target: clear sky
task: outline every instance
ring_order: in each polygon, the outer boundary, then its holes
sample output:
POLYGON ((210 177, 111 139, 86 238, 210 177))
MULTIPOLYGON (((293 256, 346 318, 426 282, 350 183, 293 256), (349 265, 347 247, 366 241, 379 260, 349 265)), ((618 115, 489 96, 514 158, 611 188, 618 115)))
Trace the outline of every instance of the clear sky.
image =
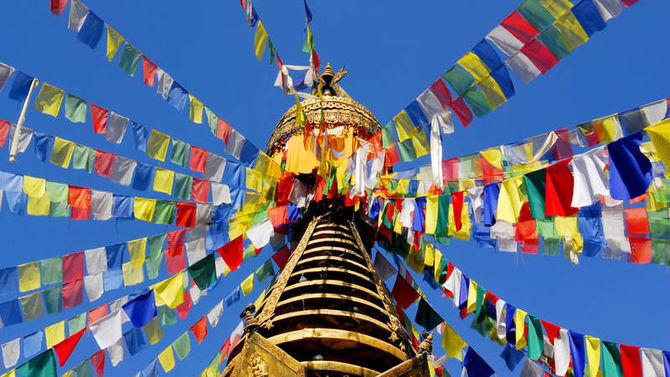
MULTIPOLYGON (((341 83, 350 95, 373 111, 384 125, 505 17, 519 4, 514 0, 427 1, 415 2, 390 0, 377 2, 320 0, 309 3, 314 15, 312 28, 322 63, 331 62, 336 69, 345 64, 350 73, 341 83)), ((667 97, 670 77, 666 64, 670 57, 664 35, 670 34, 669 1, 645 0, 629 9, 542 77, 527 85, 515 80, 516 95, 504 106, 444 140, 445 159, 568 126, 667 97)), ((262 149, 276 122, 294 100, 272 86, 278 68, 265 60, 259 63, 253 53, 254 30, 246 26, 238 0, 203 0, 195 2, 168 0, 89 0, 84 3, 254 143, 262 149)), ((670 325, 666 319, 670 305, 664 288, 670 279, 666 268, 654 265, 637 265, 600 259, 585 259, 577 266, 562 258, 502 253, 479 249, 474 243, 455 241, 441 249, 461 270, 509 303, 566 328, 620 343, 670 350, 670 325)), ((67 26, 67 16, 55 17, 48 12, 48 0, 5 2, 0 17, 0 60, 85 99, 191 143, 222 154, 223 142, 212 137, 206 126, 196 126, 141 83, 141 68, 133 79, 105 58, 104 41, 94 50, 79 42, 67 26)), ((0 214, 3 244, 0 268, 163 232, 171 228, 139 222, 115 221, 100 222, 18 216, 3 208, 0 214)), ((305 39, 302 0, 278 2, 259 0, 254 4, 285 64, 306 64, 307 56, 299 51, 305 39)), ((165 328, 165 339, 113 368, 107 363, 106 376, 132 376, 272 254, 269 248, 226 278, 192 310, 186 320, 165 328)), ((8 163, 7 148, 0 149, 0 169, 118 193, 168 199, 160 194, 139 192, 119 186, 99 176, 59 168, 36 160, 32 151, 20 156, 17 164, 8 163)), ((85 125, 70 123, 61 115, 57 120, 30 109, 26 126, 145 162, 153 162, 135 151, 130 140, 117 147, 91 132, 90 118, 85 125)), ((258 288, 250 297, 227 309, 221 324, 199 345, 192 341, 193 352, 170 373, 176 376, 196 375, 203 369, 237 323, 240 310, 260 292, 258 288)), ((489 363, 501 376, 519 375, 508 371, 499 355, 502 348, 469 329, 471 318, 461 321, 451 303, 434 291, 428 295, 441 314, 489 363)), ((97 301, 33 322, 1 330, 0 344, 124 295, 116 290, 97 301)), ((86 336, 65 367, 70 368, 98 349, 91 336, 86 336)), ((0 96, 0 118, 16 122, 20 105, 7 98, 7 88, 0 96)))

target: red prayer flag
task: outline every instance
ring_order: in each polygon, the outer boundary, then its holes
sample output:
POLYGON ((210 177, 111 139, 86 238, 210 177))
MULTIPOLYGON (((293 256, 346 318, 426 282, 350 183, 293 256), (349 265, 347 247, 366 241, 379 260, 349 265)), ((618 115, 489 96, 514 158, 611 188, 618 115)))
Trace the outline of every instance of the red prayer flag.
POLYGON ((98 106, 90 102, 92 117, 92 121, 95 134, 96 133, 102 134, 106 133, 106 126, 108 118, 109 112, 108 110, 98 106))
POLYGON ((394 141, 393 145, 385 149, 386 152, 385 157, 385 161, 384 166, 386 167, 390 167, 394 165, 400 161, 399 153, 397 147, 397 145, 394 141))
POLYGON ((554 342, 555 338, 559 337, 560 327, 543 319, 541 319, 541 321, 544 327, 548 337, 551 343, 554 344, 554 342))
POLYGON ((415 301, 419 298, 419 294, 403 277, 398 274, 392 290, 392 295, 395 299, 398 306, 405 310, 415 301))
POLYGON ((190 330, 194 335, 199 344, 203 341, 207 334, 207 323, 206 316, 204 316, 199 320, 191 327, 190 326, 190 330))
POLYGON ((157 65, 150 60, 143 54, 143 58, 144 84, 152 87, 154 86, 155 78, 157 70, 157 65))
POLYGON ((82 304, 83 300, 83 279, 77 279, 63 284, 62 289, 63 308, 67 309, 68 308, 74 307, 82 304))
POLYGON ((536 234, 536 220, 532 218, 529 202, 524 202, 520 211, 519 219, 516 228, 515 241, 528 241, 537 240, 538 238, 536 234))
POLYGON ((568 165, 571 159, 567 159, 551 165, 546 168, 546 183, 545 206, 545 216, 551 216, 556 215, 564 217, 570 216, 578 212, 579 208, 571 207, 573 194, 574 178, 568 165))
POLYGON ((90 359, 94 369, 98 377, 102 377, 104 373, 105 355, 105 351, 103 350, 99 350, 99 351, 92 355, 90 359))
POLYGON ((279 207, 272 208, 268 210, 268 214, 271 221, 273 227, 278 227, 282 225, 287 224, 289 220, 287 212, 287 206, 277 206, 279 207))
POLYGON ((467 105, 462 97, 458 97, 449 104, 449 106, 454 113, 455 113, 465 128, 470 124, 473 119, 473 115, 471 111, 467 105))
POLYGON ((197 205, 193 202, 187 201, 181 201, 176 204, 177 211, 176 220, 176 226, 181 226, 190 228, 195 226, 197 205))
POLYGON ((82 208, 72 207, 71 210, 70 218, 76 220, 86 220, 90 219, 90 209, 88 208, 82 208))
POLYGON ((628 237, 631 247, 631 254, 628 255, 628 261, 633 262, 639 264, 644 264, 651 263, 652 259, 652 247, 651 240, 646 237, 636 237, 632 236, 628 237))
POLYGON ((51 0, 50 3, 50 12, 56 16, 60 16, 62 13, 67 4, 68 0, 51 0))
POLYGON ((201 172, 204 174, 206 168, 206 164, 208 153, 207 151, 201 148, 192 145, 191 148, 190 155, 189 168, 192 170, 201 172))
POLYGON ((88 314, 88 323, 89 325, 96 322, 108 314, 108 308, 106 304, 101 306, 100 306, 89 311, 88 314))
POLYGON ((524 45, 531 41, 538 33, 538 30, 534 27, 526 20, 524 19, 522 15, 515 10, 506 18, 502 21, 500 25, 508 31, 515 37, 521 41, 524 45))
POLYGON ((454 219, 457 232, 462 228, 462 223, 461 218, 463 205, 464 195, 464 191, 459 191, 457 192, 452 192, 451 196, 453 207, 454 219))
POLYGON ((91 198, 90 189, 71 185, 69 185, 68 190, 68 204, 73 207, 77 208, 90 209, 91 198))
POLYGON ((640 0, 622 0, 623 4, 627 7, 631 6, 632 5, 633 5, 639 1, 640 0))
POLYGON ((187 229, 181 229, 177 230, 171 231, 167 233, 167 242, 168 248, 172 248, 183 245, 185 240, 186 230, 187 229))
POLYGON ((86 329, 84 328, 79 331, 71 336, 70 336, 54 346, 53 348, 58 357, 59 366, 62 367, 71 355, 76 346, 83 335, 86 329))
POLYGON ((534 65, 544 74, 555 65, 559 62, 546 45, 542 44, 538 39, 534 39, 523 47, 522 47, 520 51, 529 58, 534 65))
POLYGON ((624 377, 642 377, 642 368, 641 363, 640 352, 639 347, 620 344, 621 362, 622 369, 624 377))
POLYGON ((320 64, 320 60, 318 55, 315 49, 312 52, 312 64, 314 67, 314 72, 318 72, 319 70, 320 64))
POLYGON ((287 263, 292 251, 285 245, 278 251, 272 255, 272 257, 273 261, 277 264, 281 271, 287 263))
POLYGON ((458 180, 458 167, 459 161, 457 156, 452 158, 448 159, 442 161, 442 171, 444 179, 448 181, 453 180, 458 180))
POLYGON ((246 0, 240 0, 241 6, 244 9, 246 9, 247 5, 246 4, 246 0))
POLYGON ((231 347, 231 343, 230 336, 226 341, 222 347, 220 351, 221 352, 221 356, 220 363, 222 364, 225 359, 226 359, 228 355, 228 351, 229 351, 231 347))
POLYGON ((227 122, 220 118, 218 118, 217 129, 217 131, 216 136, 225 142, 226 146, 227 145, 230 133, 232 130, 232 128, 227 122))
POLYGON ((11 126, 10 122, 4 120, 0 120, 0 146, 3 147, 5 145, 9 131, 11 126))
POLYGON ((440 76, 430 87, 431 90, 441 104, 443 109, 447 107, 450 103, 452 99, 451 94, 448 88, 440 76))
POLYGON ((647 213, 646 208, 627 208, 624 209, 627 228, 629 234, 648 234, 650 231, 647 213))
POLYGON ((165 257, 167 269, 168 274, 172 275, 186 269, 186 265, 184 251, 184 246, 182 245, 177 247, 176 247, 165 250, 165 257))
POLYGON ((68 254, 63 257, 62 261, 63 281, 67 282, 79 279, 83 279, 84 252, 78 252, 76 253, 68 254))
POLYGON ((236 270, 243 261, 243 236, 241 235, 235 239, 229 242, 218 249, 219 253, 228 267, 232 271, 236 270))
POLYGON ((98 150, 95 150, 95 160, 94 167, 96 172, 100 175, 106 177, 110 177, 116 156, 115 154, 110 153, 98 150))
POLYGON ((210 181, 194 177, 192 187, 192 196, 195 201, 202 203, 206 203, 208 202, 211 183, 210 181))
POLYGON ((180 319, 183 320, 188 314, 190 310, 190 309, 193 305, 192 301, 190 297, 190 292, 188 289, 184 291, 184 300, 181 304, 176 307, 177 313, 180 319))

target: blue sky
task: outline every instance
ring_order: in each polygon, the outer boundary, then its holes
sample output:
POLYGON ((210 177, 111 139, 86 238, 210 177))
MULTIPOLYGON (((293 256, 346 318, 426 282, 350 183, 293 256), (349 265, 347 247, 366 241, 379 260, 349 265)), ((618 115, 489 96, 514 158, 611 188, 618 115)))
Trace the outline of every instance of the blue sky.
MULTIPOLYGON (((314 1, 310 3, 314 16, 312 28, 322 63, 331 62, 336 69, 345 64, 350 73, 341 83, 351 96, 371 109, 383 124, 419 94, 518 5, 517 0, 425 1, 418 3, 392 0, 373 2, 345 0, 336 2, 314 1)), ((669 35, 670 2, 646 0, 628 9, 591 40, 530 85, 515 81, 517 95, 501 108, 444 139, 445 159, 564 127, 667 97, 670 78, 666 63, 670 57, 663 35, 669 35)), ((265 60, 259 63, 253 53, 253 31, 244 23, 244 14, 236 0, 175 1, 89 0, 84 3, 259 147, 263 148, 275 123, 294 100, 272 86, 277 70, 265 60)), ((653 265, 636 265, 600 259, 585 259, 576 267, 563 258, 501 253, 478 249, 474 243, 455 241, 441 251, 471 277, 511 304, 564 327, 620 343, 670 350, 666 314, 670 306, 663 289, 670 278, 665 267, 653 265)), ((8 2, 0 14, 0 60, 76 95, 216 153, 223 153, 223 142, 212 137, 206 127, 193 125, 185 114, 178 113, 141 82, 141 70, 133 79, 105 59, 104 42, 93 51, 78 41, 67 27, 67 16, 55 17, 48 12, 48 0, 8 2)), ((18 216, 3 208, 0 214, 3 242, 0 268, 163 232, 171 228, 138 222, 100 222, 18 216)), ((302 1, 276 2, 257 0, 255 6, 285 64, 306 64, 307 56, 300 52, 305 36, 302 1)), ((107 376, 133 375, 201 316, 271 254, 268 249, 231 274, 180 323, 166 328, 165 339, 114 368, 107 364, 107 376)), ((36 160, 33 153, 22 154, 16 164, 8 163, 6 147, 0 151, 0 169, 93 188, 140 196, 144 195, 97 176, 60 168, 36 160)), ((116 148, 91 132, 91 124, 72 124, 61 115, 57 120, 30 109, 26 126, 146 162, 127 141, 116 148)), ((171 374, 192 375, 203 369, 238 321, 238 314, 249 299, 227 308, 222 323, 208 335, 171 374)), ((502 376, 517 374, 507 371, 499 355, 502 348, 469 329, 470 318, 462 322, 452 304, 434 292, 428 295, 441 314, 502 376)), ((0 344, 123 295, 117 290, 98 301, 37 321, 0 331, 0 344)), ((86 337, 65 366, 70 368, 96 350, 91 336, 86 337)), ((0 118, 16 122, 20 106, 0 93, 0 118)), ((158 193, 145 194, 162 199, 158 193)))

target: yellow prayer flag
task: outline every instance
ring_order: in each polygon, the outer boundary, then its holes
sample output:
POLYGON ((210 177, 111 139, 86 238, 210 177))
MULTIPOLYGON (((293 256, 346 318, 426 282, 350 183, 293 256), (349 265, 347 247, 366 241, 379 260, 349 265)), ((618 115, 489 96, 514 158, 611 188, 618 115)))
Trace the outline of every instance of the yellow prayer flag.
POLYGON ((599 119, 593 121, 593 125, 601 145, 605 145, 621 137, 622 137, 622 133, 620 124, 615 115, 599 119))
POLYGON ((265 298, 266 292, 266 290, 263 290, 262 292, 255 301, 254 304, 254 305, 257 310, 261 307, 260 306, 265 298))
POLYGON ((476 82, 478 82, 490 75, 490 70, 481 60, 477 55, 470 51, 460 59, 456 62, 459 65, 473 76, 476 82))
POLYGON ((158 359, 163 369, 166 373, 170 372, 175 366, 175 361, 174 354, 172 348, 172 344, 164 350, 158 354, 158 359))
POLYGON ((579 234, 577 216, 566 217, 556 216, 554 218, 554 222, 556 230, 556 234, 564 238, 567 237, 573 237, 581 235, 579 234))
POLYGON ((429 375, 429 377, 435 377, 436 375, 436 374, 432 361, 428 361, 429 375))
POLYGON ((124 283, 124 286, 132 286, 137 285, 144 282, 144 270, 142 265, 135 267, 133 266, 132 262, 122 263, 122 271, 124 283))
POLYGON ((19 288, 20 292, 24 292, 39 289, 41 285, 40 270, 40 262, 32 262, 29 263, 18 265, 19 284, 19 288))
POLYGON ((434 278, 435 282, 439 284, 439 278, 441 269, 442 261, 442 254, 439 250, 439 249, 435 248, 434 265, 433 267, 434 271, 434 278))
POLYGON ((45 333, 47 349, 51 348, 55 345, 61 342, 65 339, 65 321, 61 321, 61 322, 45 327, 45 333))
POLYGON ((149 199, 145 198, 135 197, 134 200, 134 212, 135 218, 141 220, 149 222, 152 221, 156 206, 156 199, 149 199))
POLYGON ((35 104, 35 109, 43 113, 56 117, 58 116, 61 105, 64 98, 65 92, 62 90, 46 83, 44 83, 37 97, 35 104))
POLYGON ((520 188, 523 184, 523 176, 519 176, 505 180, 504 180, 501 186, 501 190, 499 196, 497 212, 497 220, 505 221, 510 223, 514 223, 518 222, 520 210, 525 200, 525 196, 520 188))
POLYGON ((470 279, 469 282, 468 289, 468 293, 466 305, 466 312, 469 314, 475 312, 476 310, 477 291, 478 285, 473 279, 470 279))
POLYGON ((255 47, 255 52, 257 57, 259 61, 262 60, 265 51, 267 46, 268 35, 261 21, 258 21, 256 30, 254 43, 255 47))
POLYGON ((276 178, 281 178, 281 166, 274 161, 266 154, 262 151, 259 151, 255 165, 254 170, 261 172, 266 175, 276 178))
POLYGON ((47 195, 42 195, 41 197, 37 197, 31 196, 28 197, 27 210, 27 214, 35 216, 48 216, 50 213, 50 209, 51 203, 47 195))
POLYGON ((558 19, 572 8, 573 4, 568 0, 539 0, 541 4, 554 18, 558 19))
POLYGON ((587 42, 589 38, 579 22, 571 12, 567 12, 554 23, 554 25, 569 48, 573 50, 578 47, 587 42))
POLYGON ((110 63, 113 60, 120 46, 124 40, 124 38, 110 26, 107 24, 107 48, 106 55, 110 63))
POLYGON ((190 93, 189 92, 190 106, 190 118, 194 123, 198 124, 202 124, 203 104, 202 102, 190 93))
MULTIPOLYGON (((66 372, 60 377, 73 377, 73 372, 74 371, 70 370, 66 372)), ((15 377, 13 376, 1 375, 3 376, 0 376, 1 377, 15 377)))
POLYGON ((501 152, 499 147, 493 147, 479 152, 494 168, 502 169, 502 165, 501 152))
POLYGON ((246 169, 246 188, 253 191, 260 192, 262 191, 263 183, 263 175, 259 172, 248 167, 246 169))
POLYGON ((412 143, 415 153, 416 158, 421 157, 430 153, 430 145, 428 141, 427 136, 422 127, 417 127, 412 130, 410 135, 412 139, 412 143))
POLYGON ((32 177, 30 176, 24 175, 23 184, 23 191, 26 195, 30 196, 41 197, 45 194, 46 190, 46 180, 41 178, 32 177))
POLYGON ((157 192, 167 193, 165 194, 171 195, 174 181, 175 172, 171 170, 157 167, 155 169, 155 174, 153 184, 153 190, 157 192))
POLYGON ((446 353, 447 357, 451 358, 455 358, 459 360, 459 361, 463 361, 462 350, 468 345, 446 322, 442 324, 444 324, 442 340, 442 345, 446 353))
POLYGON ((150 157, 157 160, 164 161, 166 156, 167 151, 170 140, 170 136, 158 131, 152 129, 151 134, 148 141, 146 153, 150 157))
POLYGON ((410 118, 404 109, 393 118, 393 120, 396 126, 396 130, 398 134, 399 140, 401 142, 403 142, 409 138, 414 127, 410 118))
POLYGON ((254 274, 253 272, 240 284, 244 297, 248 294, 253 290, 254 286, 254 274))
POLYGON ((428 195, 426 198, 425 229, 426 234, 435 234, 437 226, 438 215, 439 199, 439 195, 428 195))
POLYGON ((418 274, 422 274, 424 269, 424 262, 423 257, 419 252, 412 249, 409 251, 408 256, 406 260, 407 265, 414 271, 418 274))
MULTIPOLYGON (((664 165, 670 167, 670 119, 666 119, 656 124, 646 128, 645 129, 651 140, 657 155, 664 165)), ((666 176, 668 176, 668 169, 666 169, 666 176)))
POLYGON ((595 377, 598 373, 600 364, 601 352, 600 339, 587 335, 585 336, 586 344, 587 358, 589 367, 590 375, 595 377))
POLYGON ((463 240, 469 240, 471 233, 471 225, 469 215, 469 203, 464 201, 461 213, 461 229, 456 231, 455 216, 452 202, 449 206, 448 221, 448 235, 463 240))
POLYGON ((223 275, 224 277, 228 275, 231 271, 229 267, 224 262, 224 266, 223 275))
MULTIPOLYGON (((1 377, 16 377, 16 374, 15 369, 13 369, 1 375, 0 376, 1 377)), ((68 372, 62 376, 60 377, 72 377, 72 371, 70 371, 68 372), (70 373, 70 375, 67 374, 70 373)))
POLYGON ((54 164, 63 168, 68 168, 73 154, 74 148, 74 144, 72 141, 66 140, 56 136, 54 139, 54 143, 52 151, 50 158, 50 162, 54 164))
POLYGON ((496 109, 507 101, 507 99, 499 85, 490 75, 481 80, 478 85, 482 91, 488 103, 492 109, 496 109))
POLYGON ((154 289, 156 304, 157 306, 166 305, 171 309, 175 308, 183 302, 184 298, 184 282, 183 271, 173 276, 150 287, 154 289))
POLYGON ((147 237, 129 241, 127 244, 131 262, 133 265, 133 267, 139 267, 143 265, 146 257, 146 251, 147 237))
POLYGON ((424 255, 424 262, 425 266, 427 266, 432 267, 434 263, 434 247, 431 243, 427 242, 426 245, 424 255))
POLYGON ((517 309, 514 316, 516 330, 516 349, 519 350, 526 346, 527 340, 525 336, 525 320, 528 313, 518 308, 517 309))

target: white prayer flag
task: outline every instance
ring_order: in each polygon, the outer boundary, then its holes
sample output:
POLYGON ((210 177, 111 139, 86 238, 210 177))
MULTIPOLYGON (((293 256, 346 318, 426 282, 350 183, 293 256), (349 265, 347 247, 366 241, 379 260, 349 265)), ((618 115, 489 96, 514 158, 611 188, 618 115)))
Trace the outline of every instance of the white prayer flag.
POLYGON ((76 32, 79 32, 88 14, 89 10, 86 6, 82 4, 80 0, 72 0, 70 8, 69 18, 68 23, 68 28, 76 32))
POLYGON ((20 356, 20 342, 21 338, 17 338, 1 345, 4 366, 6 370, 12 367, 17 363, 20 356))
POLYGON ((91 302, 96 300, 100 298, 104 292, 103 281, 103 273, 102 272, 92 275, 88 275, 84 276, 84 284, 86 292, 88 297, 91 302))
POLYGON ((215 327, 218 325, 220 318, 221 318, 224 311, 223 304, 223 300, 220 300, 207 314, 207 319, 211 327, 215 327))
POLYGON ((117 310, 92 323, 89 327, 100 349, 105 349, 113 345, 122 338, 122 314, 123 310, 117 310))
POLYGON ((100 248, 85 250, 84 254, 85 256, 85 261, 88 275, 92 275, 107 271, 107 259, 105 247, 100 247, 100 248))
POLYGON ((91 213, 93 213, 95 220, 107 220, 112 218, 113 196, 111 192, 100 191, 96 190, 91 190, 91 213))
POLYGON ((129 186, 131 183, 133 177, 134 171, 138 163, 134 160, 119 156, 116 156, 112 167, 112 171, 109 178, 111 181, 119 184, 125 186, 129 186))
POLYGON ((506 60, 506 63, 511 70, 515 72, 516 75, 520 77, 522 81, 526 84, 528 84, 538 76, 541 72, 532 62, 528 57, 521 52, 517 52, 517 53, 506 60))
POLYGON ((206 166, 204 175, 206 179, 215 182, 220 182, 222 178, 226 164, 226 159, 223 157, 209 152, 206 162, 206 166))
POLYGON ((129 121, 129 119, 125 117, 115 113, 112 111, 110 114, 107 124, 105 138, 108 141, 113 143, 120 144, 124 137, 129 121))

